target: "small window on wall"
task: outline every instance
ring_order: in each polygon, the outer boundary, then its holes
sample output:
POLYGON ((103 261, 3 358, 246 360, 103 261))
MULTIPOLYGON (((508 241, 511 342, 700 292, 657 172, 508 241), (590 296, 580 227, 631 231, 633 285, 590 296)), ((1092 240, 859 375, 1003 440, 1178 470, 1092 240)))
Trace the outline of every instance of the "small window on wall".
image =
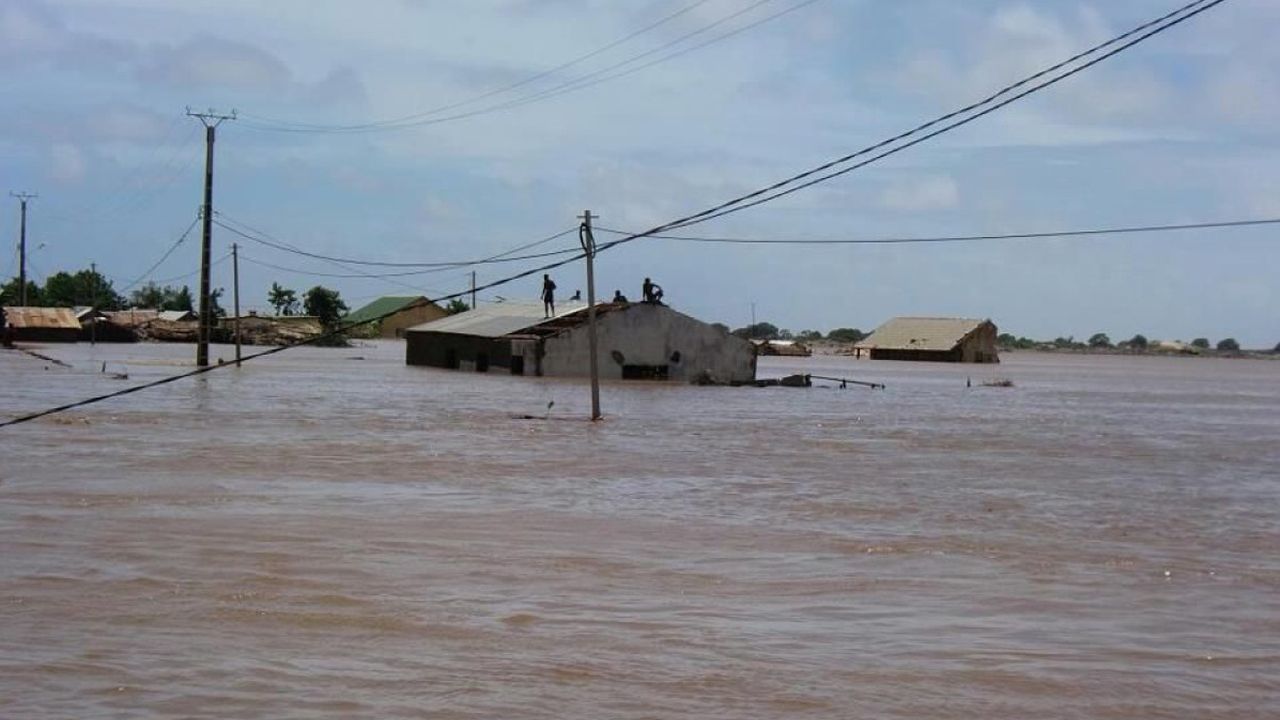
POLYGON ((625 380, 667 380, 669 377, 669 367, 666 365, 624 365, 622 369, 622 378, 625 380))

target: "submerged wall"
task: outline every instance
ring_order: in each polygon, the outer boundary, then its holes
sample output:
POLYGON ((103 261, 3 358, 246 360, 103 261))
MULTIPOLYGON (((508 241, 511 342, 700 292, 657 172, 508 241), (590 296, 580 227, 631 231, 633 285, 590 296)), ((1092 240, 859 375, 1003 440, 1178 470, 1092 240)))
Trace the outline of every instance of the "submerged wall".
MULTIPOLYGON (((756 355, 752 343, 661 305, 634 303, 601 313, 597 319, 598 355, 601 378, 608 379, 664 379, 687 382, 704 375, 717 383, 754 382, 756 371, 756 355)), ((580 377, 589 375, 589 334, 586 322, 540 342, 541 357, 537 357, 539 347, 530 344, 524 348, 526 368, 536 368, 545 376, 580 377)))

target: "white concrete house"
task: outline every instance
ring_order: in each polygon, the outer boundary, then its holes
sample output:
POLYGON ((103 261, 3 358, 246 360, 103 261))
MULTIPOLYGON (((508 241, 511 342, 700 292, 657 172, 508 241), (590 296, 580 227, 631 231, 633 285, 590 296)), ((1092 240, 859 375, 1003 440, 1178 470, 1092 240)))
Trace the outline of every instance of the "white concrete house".
MULTIPOLYGON (((407 329, 406 362, 410 364, 489 372, 495 371, 554 377, 586 377, 589 373, 589 338, 586 308, 579 306, 552 318, 543 318, 541 304, 503 302, 420 325, 407 329)), ((602 303, 597 305, 597 346, 601 378, 685 381, 702 380, 718 383, 746 383, 755 381, 756 355, 753 344, 658 303, 602 303)))

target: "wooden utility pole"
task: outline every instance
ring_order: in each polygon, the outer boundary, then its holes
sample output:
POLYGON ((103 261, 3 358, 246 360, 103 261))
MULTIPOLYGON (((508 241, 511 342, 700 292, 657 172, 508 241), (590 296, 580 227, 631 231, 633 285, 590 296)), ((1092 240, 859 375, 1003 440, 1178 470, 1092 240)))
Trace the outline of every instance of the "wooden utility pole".
POLYGON ((91 296, 90 312, 91 332, 91 346, 96 345, 97 306, 97 302, 99 289, 98 282, 98 277, 96 271, 96 263, 91 263, 91 273, 93 285, 91 296))
POLYGON ((477 306, 476 303, 476 271, 471 271, 471 309, 475 310, 477 306))
POLYGON ((590 210, 585 210, 580 227, 580 242, 586 256, 589 348, 590 357, 589 362, 591 382, 592 421, 601 420, 599 388, 599 373, 597 349, 596 316, 594 285, 594 258, 596 247, 591 224, 593 217, 590 210))
POLYGON ((241 367, 241 347, 242 343, 241 334, 241 326, 239 296, 238 263, 238 244, 233 243, 232 248, 233 270, 233 299, 234 327, 236 347, 236 366, 241 367))
POLYGON ((213 166, 216 129, 224 120, 235 120, 235 110, 229 115, 217 114, 213 109, 203 113, 192 112, 188 107, 187 115, 199 119, 206 128, 206 161, 203 212, 203 223, 200 280, 199 323, 196 364, 201 367, 208 366, 208 346, 211 332, 210 274, 212 209, 213 166))
POLYGON ((17 193, 10 192, 11 196, 17 198, 20 203, 20 228, 19 251, 20 258, 19 263, 19 291, 20 303, 23 307, 28 305, 26 270, 26 221, 28 200, 36 198, 39 196, 25 191, 17 193))

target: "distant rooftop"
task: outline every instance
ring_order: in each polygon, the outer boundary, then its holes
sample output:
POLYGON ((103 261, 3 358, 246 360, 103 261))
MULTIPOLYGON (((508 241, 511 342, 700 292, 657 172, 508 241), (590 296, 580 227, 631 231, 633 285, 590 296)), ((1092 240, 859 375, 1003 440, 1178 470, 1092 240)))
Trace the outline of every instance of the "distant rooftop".
POLYGON ((898 317, 887 321, 861 342, 857 343, 855 347, 890 349, 937 351, 948 351, 953 349, 967 336, 989 321, 981 319, 926 317, 898 317))
MULTIPOLYGON (((407 332, 433 332, 496 338, 525 330, 551 320, 544 317, 544 309, 541 302, 504 301, 499 303, 483 305, 477 308, 409 328, 407 332)), ((558 304, 555 319, 586 309, 585 303, 565 303, 558 304)))
POLYGON ((350 313, 343 318, 343 323, 354 324, 366 322, 398 311, 418 303, 431 303, 426 297, 419 295, 417 296, 383 296, 350 313))

